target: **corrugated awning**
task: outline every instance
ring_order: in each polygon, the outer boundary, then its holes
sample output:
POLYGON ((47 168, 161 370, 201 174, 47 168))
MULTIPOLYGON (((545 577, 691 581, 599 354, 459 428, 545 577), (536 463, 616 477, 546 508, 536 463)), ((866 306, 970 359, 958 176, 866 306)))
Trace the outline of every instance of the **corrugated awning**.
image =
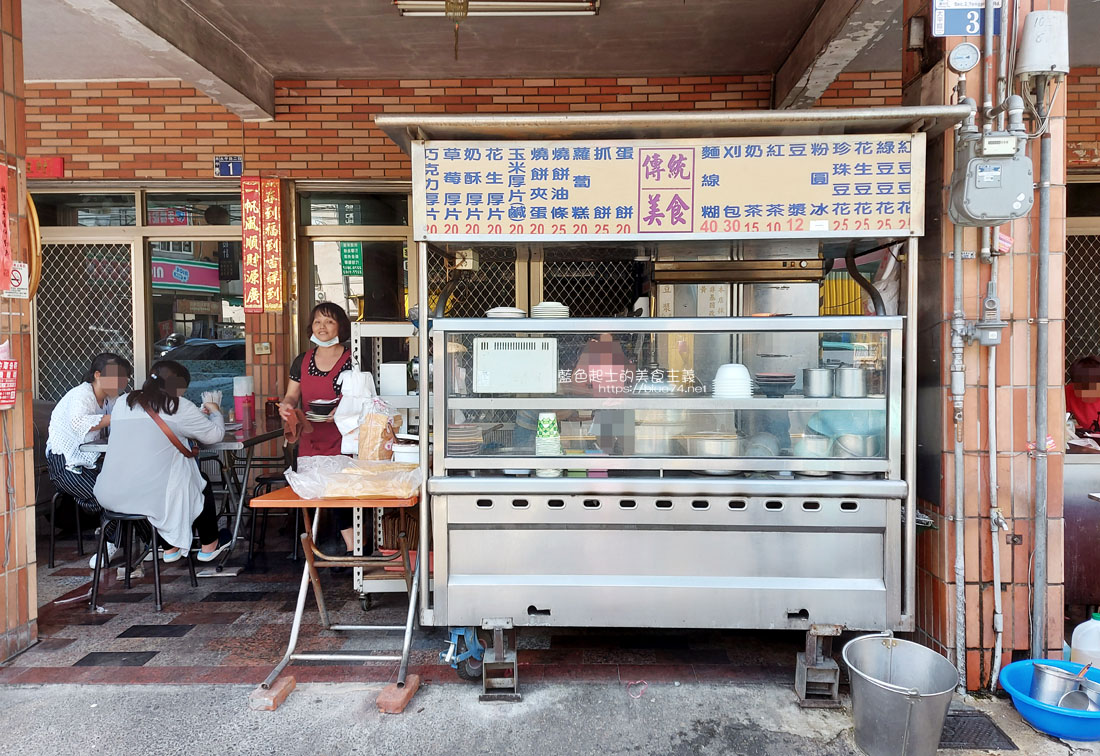
POLYGON ((911 133, 920 131, 936 135, 962 121, 973 111, 966 104, 937 106, 889 107, 858 109, 829 109, 653 113, 511 115, 378 115, 374 122, 408 154, 412 140, 567 140, 590 139, 653 139, 878 133, 911 133))

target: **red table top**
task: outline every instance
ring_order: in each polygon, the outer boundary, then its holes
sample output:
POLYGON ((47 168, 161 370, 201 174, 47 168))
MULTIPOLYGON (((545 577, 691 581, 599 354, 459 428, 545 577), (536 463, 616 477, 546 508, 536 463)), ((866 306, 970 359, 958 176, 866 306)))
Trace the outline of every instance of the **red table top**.
POLYGON ((418 501, 417 495, 406 499, 384 498, 356 499, 302 499, 289 487, 284 487, 250 500, 249 506, 253 508, 278 508, 297 507, 320 508, 398 508, 415 506, 418 501))

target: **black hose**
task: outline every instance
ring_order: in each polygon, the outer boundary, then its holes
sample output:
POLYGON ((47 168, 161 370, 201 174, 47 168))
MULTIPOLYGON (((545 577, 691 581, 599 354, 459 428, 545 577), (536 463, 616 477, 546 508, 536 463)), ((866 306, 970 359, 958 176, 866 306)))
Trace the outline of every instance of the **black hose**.
POLYGON ((855 243, 853 240, 847 247, 845 257, 847 270, 849 274, 863 290, 867 292, 871 299, 877 316, 881 316, 885 315, 885 308, 881 295, 877 290, 858 270, 855 260, 855 243))
POLYGON ((446 304, 454 290, 460 282, 460 275, 455 275, 445 285, 438 298, 433 314, 433 318, 443 318, 446 304))

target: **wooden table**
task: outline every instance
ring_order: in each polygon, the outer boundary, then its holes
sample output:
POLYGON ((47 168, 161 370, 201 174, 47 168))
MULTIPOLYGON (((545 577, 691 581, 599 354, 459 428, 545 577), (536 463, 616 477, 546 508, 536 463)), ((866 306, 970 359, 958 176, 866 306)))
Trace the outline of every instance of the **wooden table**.
POLYGON ((269 688, 288 664, 294 660, 357 661, 400 661, 397 686, 404 687, 411 643, 421 565, 419 550, 414 567, 410 569, 409 548, 402 529, 399 537, 399 548, 409 599, 406 623, 402 626, 338 625, 330 624, 317 568, 347 566, 364 568, 364 577, 388 577, 382 569, 396 557, 344 556, 330 556, 318 549, 315 542, 320 510, 340 508, 375 508, 398 509, 402 517, 419 501, 417 496, 406 499, 381 498, 373 499, 302 499, 289 486, 250 500, 251 508, 302 508, 304 522, 310 509, 314 510, 311 526, 300 536, 306 558, 287 650, 283 658, 262 683, 262 688, 269 688), (349 654, 295 653, 309 585, 312 585, 322 625, 327 630, 404 631, 401 656, 349 654))

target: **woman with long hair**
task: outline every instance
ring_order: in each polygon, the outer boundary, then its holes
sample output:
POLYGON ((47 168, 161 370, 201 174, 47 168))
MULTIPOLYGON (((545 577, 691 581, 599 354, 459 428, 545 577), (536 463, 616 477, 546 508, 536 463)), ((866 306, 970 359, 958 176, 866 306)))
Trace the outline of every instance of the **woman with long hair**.
POLYGON ((183 397, 190 382, 190 373, 178 362, 164 360, 156 362, 141 389, 125 396, 125 401, 119 401, 112 417, 111 437, 95 490, 96 498, 105 509, 121 513, 145 515, 168 545, 163 554, 164 562, 173 562, 186 555, 192 541, 194 527, 202 544, 196 559, 205 562, 212 561, 229 545, 229 539, 219 532, 211 484, 201 474, 189 445, 192 439, 205 444, 214 444, 224 437, 224 422, 218 405, 207 402, 200 408, 183 397))
MULTIPOLYGON (((133 370, 128 360, 114 353, 102 353, 94 357, 81 383, 66 393, 56 405, 51 415, 45 449, 49 477, 57 489, 73 497, 84 511, 98 515, 102 510, 94 494, 94 487, 98 476, 101 453, 80 451, 83 444, 101 441, 111 423, 111 414, 114 403, 131 378, 133 370)), ((102 524, 106 529, 108 561, 117 550, 118 527, 112 522, 102 524)), ((97 556, 93 556, 89 566, 95 567, 97 556)))

